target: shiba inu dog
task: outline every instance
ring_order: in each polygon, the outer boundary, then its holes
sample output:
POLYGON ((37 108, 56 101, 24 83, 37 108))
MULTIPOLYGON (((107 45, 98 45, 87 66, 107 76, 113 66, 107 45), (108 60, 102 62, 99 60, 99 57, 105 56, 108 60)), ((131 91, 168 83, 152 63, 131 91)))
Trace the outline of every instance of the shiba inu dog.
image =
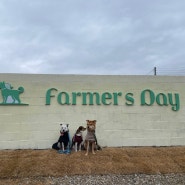
POLYGON ((85 129, 87 129, 87 133, 85 138, 85 142, 84 145, 86 149, 86 153, 85 155, 87 156, 89 151, 90 143, 92 146, 92 153, 95 154, 94 147, 95 149, 96 139, 95 133, 96 127, 96 120, 86 120, 87 124, 87 128, 85 129))

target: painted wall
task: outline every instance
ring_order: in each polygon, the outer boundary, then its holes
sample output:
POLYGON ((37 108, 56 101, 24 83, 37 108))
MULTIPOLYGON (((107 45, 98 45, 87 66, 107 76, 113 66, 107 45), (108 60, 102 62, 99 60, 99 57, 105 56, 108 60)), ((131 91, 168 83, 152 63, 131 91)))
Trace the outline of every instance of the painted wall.
MULTIPOLYGON (((52 144, 58 140, 60 127, 59 123, 69 123, 70 135, 72 136, 79 125, 86 126, 86 120, 97 119, 97 127, 96 132, 97 138, 101 146, 160 146, 185 145, 185 77, 153 76, 119 76, 75 75, 55 75, 11 74, 0 74, 0 82, 6 82, 13 86, 12 90, 17 90, 21 85, 25 91, 19 95, 21 101, 21 105, 3 105, 4 98, 0 94, 0 149, 40 149, 51 148, 52 144), (96 95, 93 95, 93 102, 89 102, 89 98, 86 92, 97 93, 100 99, 96 99, 96 95)), ((1 93, 3 93, 3 88, 1 88, 1 93)))

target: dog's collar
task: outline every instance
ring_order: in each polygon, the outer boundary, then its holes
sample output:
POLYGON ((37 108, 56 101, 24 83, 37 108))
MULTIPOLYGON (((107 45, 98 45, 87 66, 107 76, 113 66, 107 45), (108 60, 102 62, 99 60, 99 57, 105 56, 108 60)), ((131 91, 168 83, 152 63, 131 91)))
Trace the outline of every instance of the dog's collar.
POLYGON ((64 132, 62 132, 60 131, 61 134, 68 133, 68 131, 64 132))

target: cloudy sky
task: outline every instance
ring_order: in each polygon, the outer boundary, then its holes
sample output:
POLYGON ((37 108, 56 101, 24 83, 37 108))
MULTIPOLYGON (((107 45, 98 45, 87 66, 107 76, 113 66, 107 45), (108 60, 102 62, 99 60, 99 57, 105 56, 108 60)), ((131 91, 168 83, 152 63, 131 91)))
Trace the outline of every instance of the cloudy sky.
POLYGON ((83 74, 138 75, 153 75, 153 69, 157 66, 157 73, 162 74, 180 74, 185 75, 185 0, 157 0, 153 1, 149 0, 0 0, 0 73, 20 73, 53 74, 83 74))

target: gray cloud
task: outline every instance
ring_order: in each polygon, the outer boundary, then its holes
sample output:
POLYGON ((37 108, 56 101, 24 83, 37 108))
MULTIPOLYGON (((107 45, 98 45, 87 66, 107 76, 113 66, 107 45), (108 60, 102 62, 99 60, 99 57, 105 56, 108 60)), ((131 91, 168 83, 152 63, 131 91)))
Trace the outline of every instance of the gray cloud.
POLYGON ((171 67, 172 69, 177 66, 184 67, 184 60, 185 56, 184 52, 185 38, 185 15, 184 10, 185 6, 185 2, 181 0, 177 2, 170 0, 158 1, 138 0, 118 0, 114 1, 102 0, 87 1, 83 0, 72 1, 48 0, 43 1, 39 0, 25 1, 27 0, 2 0, 0 4, 0 58, 1 68, 0 72, 37 73, 76 74, 140 74, 145 75, 156 66, 159 68, 171 67))

